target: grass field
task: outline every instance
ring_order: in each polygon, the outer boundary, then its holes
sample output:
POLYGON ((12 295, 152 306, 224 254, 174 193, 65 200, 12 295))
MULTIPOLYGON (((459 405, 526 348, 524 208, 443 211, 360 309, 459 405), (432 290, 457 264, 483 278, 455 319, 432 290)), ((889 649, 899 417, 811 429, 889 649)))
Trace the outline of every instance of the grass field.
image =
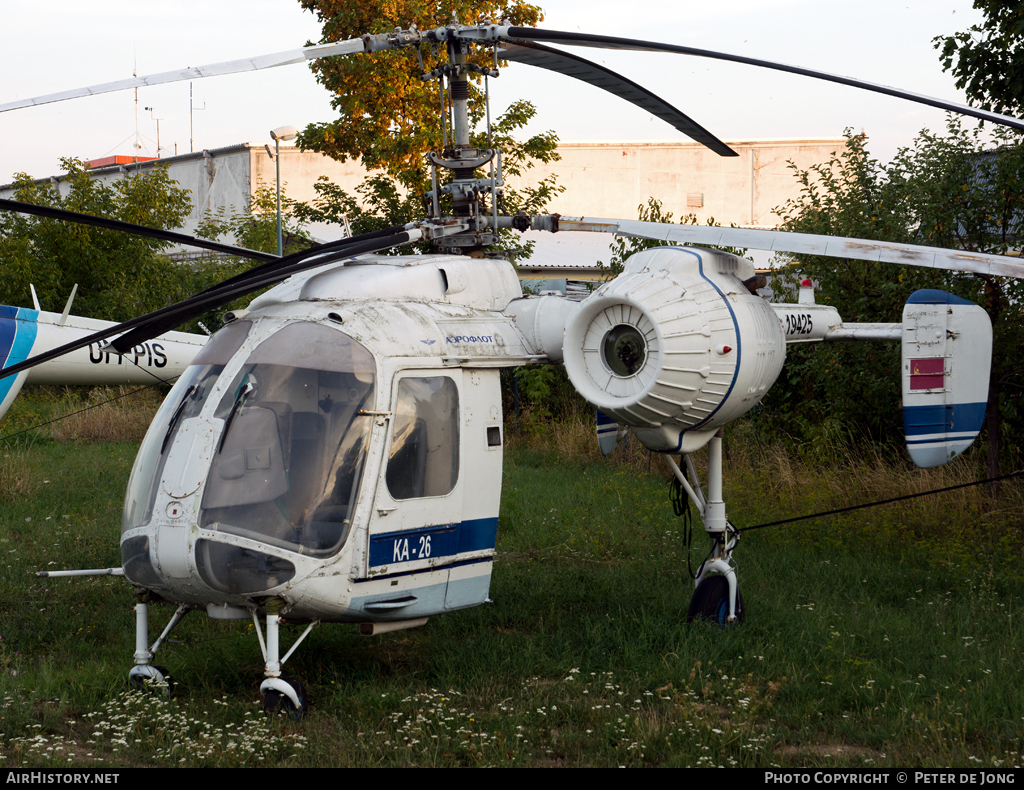
MULTIPOLYGON (((312 707, 303 722, 264 719, 257 700, 263 661, 251 624, 188 616, 157 660, 170 668, 177 687, 171 700, 126 691, 135 643, 130 585, 115 577, 37 580, 35 570, 117 566, 121 499, 137 445, 129 441, 59 442, 45 429, 20 435, 0 448, 0 767, 18 766, 657 766, 1000 767, 1021 765, 1024 713, 1019 495, 1007 486, 997 508, 978 488, 745 534, 736 555, 747 612, 745 624, 732 630, 684 622, 692 587, 680 521, 673 516, 661 461, 621 450, 611 460, 523 441, 508 450, 491 604, 433 619, 422 629, 365 638, 349 625, 317 627, 285 667, 308 688, 312 707)), ((970 458, 947 471, 923 472, 880 461, 822 469, 749 441, 739 425, 729 444, 726 498, 737 527, 956 483, 976 476, 970 458)), ((5 434, 65 408, 59 399, 30 400, 0 428, 5 434)), ((692 564, 697 566, 708 545, 698 522, 692 564)), ((153 632, 171 615, 167 607, 154 607, 153 632)), ((286 626, 281 642, 288 646, 299 629, 286 626)))

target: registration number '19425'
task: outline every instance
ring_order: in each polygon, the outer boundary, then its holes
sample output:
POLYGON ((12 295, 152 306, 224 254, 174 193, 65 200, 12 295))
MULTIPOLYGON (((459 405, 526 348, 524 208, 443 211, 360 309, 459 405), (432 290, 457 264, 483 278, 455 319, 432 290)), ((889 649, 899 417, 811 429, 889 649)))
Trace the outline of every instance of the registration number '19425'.
POLYGON ((798 314, 791 314, 787 313, 785 316, 785 333, 788 335, 806 335, 811 333, 813 328, 812 315, 804 313, 798 314))

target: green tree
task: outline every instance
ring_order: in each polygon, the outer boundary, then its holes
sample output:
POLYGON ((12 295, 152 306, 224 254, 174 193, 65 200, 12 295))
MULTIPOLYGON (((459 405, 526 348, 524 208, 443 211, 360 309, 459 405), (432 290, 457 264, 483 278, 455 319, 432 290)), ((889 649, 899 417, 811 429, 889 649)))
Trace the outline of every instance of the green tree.
MULTIPOLYGON (((446 59, 443 49, 422 46, 419 54, 409 49, 315 60, 311 67, 318 81, 333 94, 332 105, 340 116, 334 121, 311 124, 298 136, 303 150, 315 150, 342 161, 351 158, 361 161, 368 170, 384 169, 394 177, 421 167, 422 157, 429 151, 442 149, 440 98, 436 81, 422 82, 420 75, 446 59)), ((371 0, 355 3, 347 0, 299 0, 303 8, 314 13, 323 26, 323 43, 418 26, 421 31, 448 25, 454 17, 463 23, 474 23, 484 18, 520 25, 534 25, 543 18, 540 8, 517 0, 498 2, 489 0, 371 0)), ((474 73, 470 89, 470 113, 478 120, 483 112, 482 94, 476 86, 482 78, 474 73)), ((493 66, 491 54, 476 48, 469 58, 479 66, 493 66)))
MULTIPOLYGON (((373 172, 351 195, 324 177, 315 185, 317 196, 309 205, 296 205, 296 216, 307 222, 340 222, 345 216, 356 234, 420 219, 429 212, 428 192, 433 182, 424 155, 443 149, 440 95, 436 82, 423 82, 419 75, 447 59, 442 48, 423 46, 419 51, 401 50, 317 61, 313 68, 318 80, 336 95, 332 102, 340 117, 334 121, 309 125, 299 137, 299 144, 343 161, 353 157, 373 172)), ((447 25, 453 17, 463 22, 475 22, 486 18, 530 26, 543 18, 539 8, 517 1, 502 3, 462 0, 442 4, 434 0, 403 0, 354 4, 331 0, 299 0, 323 22, 323 41, 334 41, 416 25, 422 30, 447 25)), ((491 124, 490 134, 479 128, 484 118, 484 96, 478 86, 483 77, 473 73, 470 84, 471 145, 481 148, 501 149, 504 176, 521 176, 537 162, 557 161, 557 136, 549 131, 521 140, 516 135, 536 114, 532 103, 517 100, 491 124)), ((561 191, 553 176, 519 191, 506 187, 499 208, 502 214, 542 212, 551 197, 561 191)), ((469 59, 481 66, 493 66, 493 54, 474 48, 469 59)), ((503 230, 501 246, 514 251, 522 246, 517 234, 503 230)), ((438 173, 442 184, 452 178, 451 172, 438 173)), ((448 199, 441 196, 442 212, 448 199)))
POLYGON ((983 12, 985 18, 981 24, 972 26, 968 31, 932 39, 935 48, 940 50, 943 69, 952 72, 958 88, 965 90, 970 101, 987 110, 1018 116, 1024 107, 1024 2, 1007 2, 1003 0, 974 0, 973 7, 983 12))
MULTIPOLYGON (((229 209, 222 206, 207 210, 196 232, 197 237, 213 240, 219 239, 247 249, 275 254, 277 250, 277 204, 276 189, 259 180, 254 193, 241 210, 233 206, 229 209)), ((282 184, 281 203, 282 233, 285 256, 313 246, 314 241, 296 212, 297 203, 286 195, 286 184, 282 184)))
MULTIPOLYGON (((1018 133, 996 132, 998 147, 988 146, 977 129, 966 132, 958 119, 950 119, 945 136, 923 131, 910 148, 904 149, 885 167, 869 155, 864 138, 847 132, 846 147, 828 162, 805 171, 794 168, 801 187, 800 195, 778 210, 785 230, 922 244, 989 253, 1005 253, 1016 247, 1024 216, 1019 209, 1024 178, 1024 154, 1018 133)), ((1016 280, 882 263, 801 257, 791 279, 809 277, 814 282, 818 301, 836 306, 845 322, 897 322, 907 297, 918 288, 940 288, 985 306, 993 323, 994 349, 987 422, 988 473, 998 475, 1001 454, 1016 456, 1022 421, 1018 380, 1024 368, 1024 325, 1020 320, 1024 287, 1016 280)), ((829 343, 789 347, 786 369, 764 404, 780 418, 779 427, 811 445, 837 434, 894 443, 902 439, 899 349, 895 344, 829 343)))
MULTIPOLYGON (((34 284, 42 305, 50 310, 61 309, 76 282, 79 287, 74 306, 75 314, 120 321, 163 306, 188 294, 182 268, 160 254, 170 246, 169 242, 58 220, 4 212, 0 214, 0 302, 15 305, 31 305, 29 283, 34 284)), ((107 185, 90 177, 78 159, 61 159, 65 171, 59 191, 47 183, 37 184, 24 172, 16 176, 12 199, 27 203, 52 207, 164 229, 179 228, 191 210, 190 192, 177 186, 162 167, 126 176, 107 185)))

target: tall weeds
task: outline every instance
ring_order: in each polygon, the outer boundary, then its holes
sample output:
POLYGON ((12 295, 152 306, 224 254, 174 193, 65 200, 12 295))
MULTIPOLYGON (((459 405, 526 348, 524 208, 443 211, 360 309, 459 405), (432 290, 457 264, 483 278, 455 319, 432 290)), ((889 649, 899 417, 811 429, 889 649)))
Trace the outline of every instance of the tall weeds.
MULTIPOLYGON (((927 493, 975 482, 984 478, 984 450, 973 450, 938 469, 916 469, 901 450, 886 451, 875 446, 855 446, 844 432, 833 430, 828 440, 810 447, 761 442, 751 423, 741 420, 727 427, 725 442, 725 498, 730 517, 739 527, 756 513, 760 521, 785 519, 870 504, 915 494, 922 497, 803 522, 797 531, 833 530, 837 540, 865 540, 876 545, 914 544, 959 554, 976 548, 1013 553, 1024 547, 1024 480, 1003 481, 996 499, 985 484, 934 493, 927 493)), ((569 461, 590 462, 603 460, 597 445, 594 423, 577 414, 539 425, 526 423, 506 437, 511 449, 525 448, 569 461)), ((671 477, 666 464, 627 433, 604 463, 639 476, 671 477)), ((706 456, 704 450, 694 457, 701 477, 705 476, 706 456)))
POLYGON ((89 390, 84 395, 70 389, 58 407, 49 428, 52 438, 59 442, 141 442, 162 398, 162 393, 155 390, 124 387, 100 387, 89 390))
POLYGON ((35 489, 34 480, 25 452, 10 450, 0 450, 0 502, 11 503, 19 501, 29 496, 35 489))

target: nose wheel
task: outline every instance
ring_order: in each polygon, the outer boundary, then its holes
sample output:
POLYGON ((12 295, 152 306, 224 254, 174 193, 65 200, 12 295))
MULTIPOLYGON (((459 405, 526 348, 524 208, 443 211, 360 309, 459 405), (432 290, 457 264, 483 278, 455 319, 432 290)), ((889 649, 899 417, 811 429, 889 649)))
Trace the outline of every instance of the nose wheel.
POLYGON ((265 660, 265 678, 260 687, 260 692, 263 698, 263 710, 269 717, 285 715, 294 720, 300 720, 308 709, 308 696, 302 683, 295 678, 281 675, 281 667, 299 645, 318 623, 316 620, 308 624, 301 636, 293 643, 291 649, 281 658, 280 651, 279 631, 281 619, 279 614, 283 606, 281 600, 270 600, 264 603, 267 609, 266 621, 266 640, 264 641, 257 614, 254 610, 252 615, 255 628, 265 660))
POLYGON ((186 605, 179 606, 159 638, 150 646, 148 640, 149 600, 140 599, 136 605, 136 650, 134 655, 135 665, 129 672, 129 683, 132 689, 158 691, 169 697, 173 692, 174 685, 167 668, 150 663, 159 648, 173 629, 189 611, 186 605))
POLYGON ((302 683, 293 677, 267 678, 261 685, 260 691, 263 696, 263 711, 269 717, 275 717, 285 715, 294 720, 300 720, 308 708, 308 698, 302 683))
POLYGON ((168 669, 162 666, 146 664, 148 665, 138 665, 132 668, 129 673, 129 684, 132 689, 140 691, 151 691, 168 697, 173 695, 174 685, 168 669))

